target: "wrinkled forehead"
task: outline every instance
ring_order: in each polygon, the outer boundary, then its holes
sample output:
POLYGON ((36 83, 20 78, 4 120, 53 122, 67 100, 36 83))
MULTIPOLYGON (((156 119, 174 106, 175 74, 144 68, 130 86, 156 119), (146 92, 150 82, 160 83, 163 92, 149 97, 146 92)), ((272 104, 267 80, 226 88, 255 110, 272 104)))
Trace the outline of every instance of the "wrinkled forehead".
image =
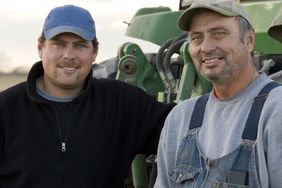
POLYGON ((231 25, 236 24, 236 20, 235 17, 231 16, 226 16, 210 10, 204 9, 203 9, 194 13, 191 17, 191 22, 190 20, 188 31, 191 32, 192 32, 202 27, 208 28, 211 27, 219 27, 231 25))

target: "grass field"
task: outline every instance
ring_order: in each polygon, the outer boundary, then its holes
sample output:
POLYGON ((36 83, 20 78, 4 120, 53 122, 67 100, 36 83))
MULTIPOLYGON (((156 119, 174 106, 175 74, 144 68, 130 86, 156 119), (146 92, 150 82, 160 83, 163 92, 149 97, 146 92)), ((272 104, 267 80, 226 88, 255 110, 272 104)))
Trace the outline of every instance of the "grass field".
POLYGON ((22 74, 0 74, 0 91, 4 90, 5 89, 18 83, 26 80, 26 75, 22 74))

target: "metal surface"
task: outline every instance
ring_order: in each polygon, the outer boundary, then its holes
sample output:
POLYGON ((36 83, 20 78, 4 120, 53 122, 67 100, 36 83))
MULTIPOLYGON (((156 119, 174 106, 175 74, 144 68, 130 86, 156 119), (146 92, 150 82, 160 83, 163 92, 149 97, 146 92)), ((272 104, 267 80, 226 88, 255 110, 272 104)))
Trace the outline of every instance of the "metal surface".
POLYGON ((119 52, 119 56, 118 71, 116 78, 116 79, 121 80, 133 85, 137 86, 141 88, 147 92, 152 95, 157 96, 159 92, 164 90, 162 82, 159 75, 156 71, 156 70, 148 60, 148 59, 152 58, 150 55, 146 56, 142 51, 138 45, 133 43, 125 43, 127 44, 123 45, 119 52))

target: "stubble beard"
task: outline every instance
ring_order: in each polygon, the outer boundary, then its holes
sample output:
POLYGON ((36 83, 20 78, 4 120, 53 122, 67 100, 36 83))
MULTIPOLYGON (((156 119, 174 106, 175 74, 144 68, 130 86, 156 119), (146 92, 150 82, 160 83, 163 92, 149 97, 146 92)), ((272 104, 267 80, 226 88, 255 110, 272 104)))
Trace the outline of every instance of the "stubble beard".
POLYGON ((226 59, 225 61, 226 63, 222 70, 220 72, 208 75, 207 75, 202 71, 201 70, 201 74, 209 81, 214 85, 228 85, 232 83, 238 77, 240 70, 240 64, 243 64, 244 61, 237 62, 226 59))

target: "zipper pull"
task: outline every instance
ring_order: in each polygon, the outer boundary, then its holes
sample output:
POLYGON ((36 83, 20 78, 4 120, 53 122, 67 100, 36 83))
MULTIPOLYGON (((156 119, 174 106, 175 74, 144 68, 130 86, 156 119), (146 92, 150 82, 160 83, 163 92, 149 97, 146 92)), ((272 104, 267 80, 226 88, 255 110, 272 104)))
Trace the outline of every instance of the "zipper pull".
POLYGON ((61 150, 62 152, 66 152, 66 146, 65 142, 62 142, 61 145, 61 150))

